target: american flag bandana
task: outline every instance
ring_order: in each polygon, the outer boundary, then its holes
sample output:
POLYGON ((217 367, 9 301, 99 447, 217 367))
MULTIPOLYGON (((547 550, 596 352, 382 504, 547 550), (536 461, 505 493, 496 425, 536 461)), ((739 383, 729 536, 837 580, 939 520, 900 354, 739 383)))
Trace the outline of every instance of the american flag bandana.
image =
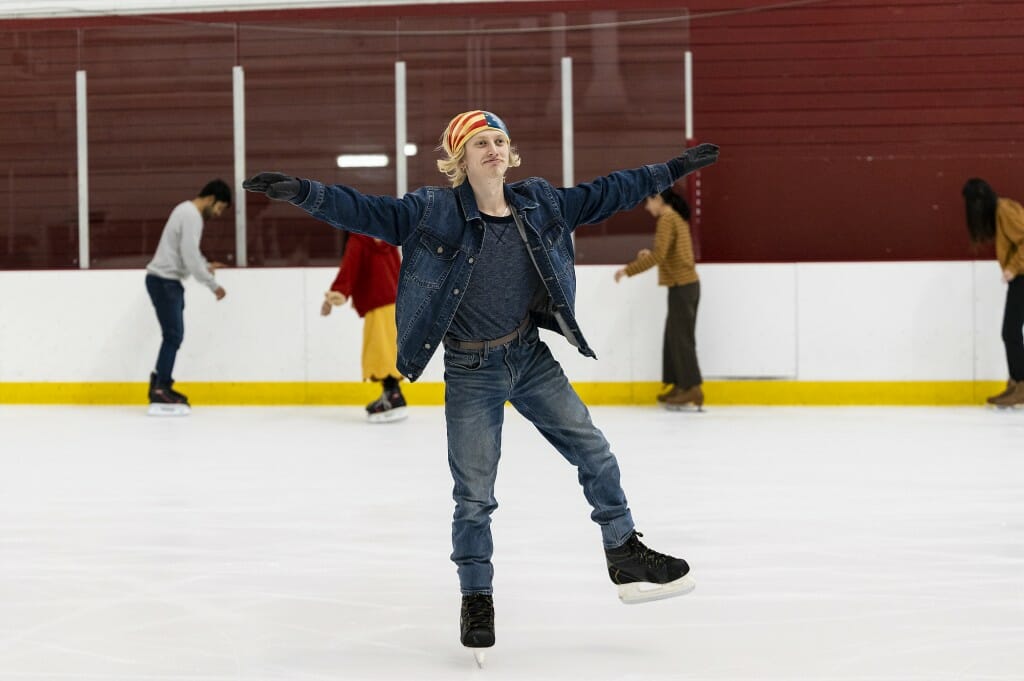
POLYGON ((490 112, 479 110, 474 110, 459 114, 450 121, 443 135, 443 146, 446 153, 451 157, 455 156, 462 148, 470 137, 483 130, 495 130, 503 133, 508 141, 510 136, 506 125, 498 116, 490 112))

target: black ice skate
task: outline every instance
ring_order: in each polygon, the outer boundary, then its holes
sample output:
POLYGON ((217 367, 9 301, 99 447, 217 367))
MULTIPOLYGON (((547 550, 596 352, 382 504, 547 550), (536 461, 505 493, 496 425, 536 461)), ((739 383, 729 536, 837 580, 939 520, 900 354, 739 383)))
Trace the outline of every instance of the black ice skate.
POLYGON ((490 594, 471 594, 462 596, 461 615, 460 619, 461 641, 464 646, 472 649, 478 666, 483 667, 484 653, 482 649, 492 647, 495 641, 493 600, 490 594))
POLYGON ((384 391, 380 397, 366 407, 368 419, 371 423, 381 423, 402 420, 408 416, 405 399, 400 390, 384 391))
POLYGON ((626 604, 635 604, 687 594, 695 588, 695 583, 689 573, 689 567, 685 560, 659 553, 650 549, 638 539, 643 535, 635 530, 623 545, 605 551, 610 580, 617 585, 620 600, 626 604))
POLYGON ((172 389, 173 381, 166 385, 158 383, 155 372, 150 375, 149 400, 150 404, 148 414, 152 416, 183 416, 190 414, 190 406, 186 397, 182 394, 172 389))

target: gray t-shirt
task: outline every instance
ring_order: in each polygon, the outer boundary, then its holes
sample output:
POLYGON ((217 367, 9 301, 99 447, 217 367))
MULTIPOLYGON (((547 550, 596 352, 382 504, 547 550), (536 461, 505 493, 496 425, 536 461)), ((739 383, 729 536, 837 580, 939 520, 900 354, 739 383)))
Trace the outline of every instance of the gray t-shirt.
POLYGON ((449 336, 461 341, 482 341, 501 337, 515 330, 528 314, 536 297, 544 293, 542 283, 512 216, 500 218, 482 214, 484 222, 483 242, 470 281, 448 331, 449 336))

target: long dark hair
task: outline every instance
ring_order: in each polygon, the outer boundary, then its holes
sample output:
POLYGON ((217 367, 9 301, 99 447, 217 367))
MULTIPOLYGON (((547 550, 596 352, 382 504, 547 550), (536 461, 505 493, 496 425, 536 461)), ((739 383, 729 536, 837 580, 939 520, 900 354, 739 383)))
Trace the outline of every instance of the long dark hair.
POLYGON ((686 221, 690 221, 690 208, 688 203, 685 198, 675 193, 671 187, 658 194, 663 200, 663 201, 675 210, 686 221))
POLYGON ((994 239, 996 227, 996 210, 998 195, 986 181, 978 178, 970 178, 963 187, 962 192, 965 202, 966 222, 971 241, 975 243, 982 243, 994 239))

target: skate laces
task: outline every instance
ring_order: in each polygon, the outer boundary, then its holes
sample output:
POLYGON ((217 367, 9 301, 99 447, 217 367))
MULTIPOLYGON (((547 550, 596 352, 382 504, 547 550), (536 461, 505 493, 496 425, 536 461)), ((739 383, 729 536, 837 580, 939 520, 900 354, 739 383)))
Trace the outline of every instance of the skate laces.
POLYGON ((480 594, 469 596, 464 600, 463 607, 463 615, 467 629, 471 629, 477 626, 484 626, 489 625, 493 618, 493 607, 492 602, 489 596, 480 594))
POLYGON ((643 536, 641 532, 635 531, 633 536, 628 543, 631 545, 632 552, 642 563, 650 567, 659 567, 663 565, 668 561, 669 557, 646 546, 646 545, 638 539, 643 536))

